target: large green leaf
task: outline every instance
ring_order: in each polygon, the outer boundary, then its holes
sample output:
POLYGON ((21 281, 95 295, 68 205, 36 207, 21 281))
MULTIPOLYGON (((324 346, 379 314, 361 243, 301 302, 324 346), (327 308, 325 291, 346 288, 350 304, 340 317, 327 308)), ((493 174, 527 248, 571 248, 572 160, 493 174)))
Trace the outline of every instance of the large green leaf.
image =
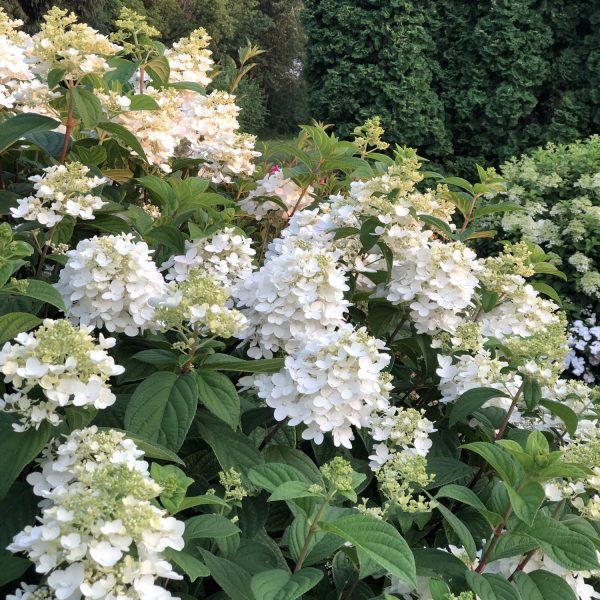
POLYGON ((446 507, 440 503, 437 503, 436 507, 441 513, 446 521, 457 535, 471 561, 475 561, 476 551, 476 546, 472 535, 463 522, 446 507))
POLYGON ((492 467, 500 476, 503 480, 511 485, 515 483, 518 465, 516 465, 511 455, 499 446, 485 442, 475 442, 461 446, 461 447, 476 453, 492 466, 492 467))
POLYGON ((208 371, 200 371, 196 373, 199 399, 202 404, 213 414, 229 425, 235 430, 239 424, 240 418, 240 399, 236 388, 229 378, 221 373, 208 371))
POLYGON ((442 487, 435 496, 436 499, 443 498, 448 498, 453 499, 468 505, 474 508, 487 519, 492 527, 497 527, 502 520, 501 515, 489 510, 477 495, 470 489, 465 486, 452 484, 442 487))
POLYGON ((205 538, 219 538, 228 537, 240 533, 239 528, 235 525, 230 520, 223 516, 215 514, 207 514, 192 517, 186 521, 185 526, 184 539, 187 541, 194 539, 205 538))
POLYGON ((156 442, 174 451, 179 450, 193 421, 197 409, 198 393, 195 377, 191 374, 181 375, 165 372, 153 373, 137 387, 128 404, 125 414, 125 429, 152 442, 156 442))
POLYGON ((251 588, 256 598, 263 600, 295 600, 313 588, 323 578, 323 572, 317 569, 308 567, 292 574, 285 570, 281 569, 271 569, 254 575, 251 582, 251 588))
POLYGON ((208 356, 202 364, 201 371, 208 370, 229 371, 253 373, 275 373, 282 369, 284 365, 284 359, 280 358, 251 360, 240 359, 226 354, 214 354, 208 356))
POLYGON ((253 484, 272 493, 284 483, 295 482, 301 482, 310 485, 312 482, 304 476, 302 472, 295 467, 285 464, 268 462, 267 464, 257 466, 248 472, 248 477, 253 484))
POLYGON ((51 285, 44 281, 33 279, 21 279, 16 285, 10 284, 0 289, 0 294, 7 294, 27 297, 42 301, 58 308, 63 312, 66 310, 63 299, 59 292, 51 285))
POLYGON ((0 317, 0 344, 3 344, 8 341, 13 339, 18 333, 29 330, 41 324, 41 319, 29 313, 16 312, 12 313, 9 313, 0 317))
POLYGON ((513 576, 515 582, 523 600, 577 600, 577 596, 570 586, 565 580, 551 572, 546 570, 537 570, 526 574, 521 571, 517 571, 513 576))
POLYGON ((11 486, 21 472, 41 451, 45 445, 50 435, 50 428, 44 421, 37 430, 32 428, 24 432, 16 432, 11 425, 16 421, 13 417, 5 413, 0 412, 0 498, 4 497, 11 486))
POLYGON ((20 578, 26 570, 32 566, 32 563, 26 559, 12 555, 4 550, 0 550, 0 587, 20 578))
POLYGON ((505 483, 513 509, 518 518, 528 525, 532 526, 538 511, 545 499, 545 494, 544 489, 539 483, 533 482, 528 482, 518 492, 511 486, 505 483))
POLYGON ((242 568, 234 562, 225 558, 217 557, 209 552, 201 549, 200 552, 206 565, 209 569, 212 577, 223 590, 231 600, 263 600, 255 597, 251 590, 251 576, 246 570, 242 568))
POLYGON ((460 395, 452 407, 449 417, 449 423, 451 427, 460 420, 467 417, 480 408, 489 400, 493 398, 506 397, 510 397, 504 392, 491 388, 475 388, 467 391, 460 395))
POLYGON ((343 517, 332 522, 324 522, 318 523, 321 529, 335 534, 362 550, 368 557, 392 574, 402 580, 416 586, 416 570, 414 558, 410 549, 406 542, 393 526, 385 522, 364 514, 343 517))
POLYGON ((210 573, 209 569, 198 559, 192 555, 182 551, 176 551, 171 548, 167 548, 164 552, 167 559, 178 567, 190 580, 192 582, 199 578, 208 576, 210 573))
POLYGON ((147 162, 147 157, 139 141, 134 134, 133 134, 123 126, 116 123, 108 122, 102 122, 97 125, 98 128, 108 132, 109 133, 118 140, 122 142, 136 152, 141 158, 147 162))
POLYGON ((0 153, 7 149, 8 147, 28 133, 50 131, 60 126, 61 123, 49 117, 33 113, 24 113, 15 116, 0 123, 0 153))
POLYGON ((83 125, 86 129, 92 129, 97 125, 103 116, 103 111, 102 106, 98 98, 90 91, 80 87, 73 87, 68 92, 71 96, 74 108, 74 112, 76 117, 80 118, 83 125))

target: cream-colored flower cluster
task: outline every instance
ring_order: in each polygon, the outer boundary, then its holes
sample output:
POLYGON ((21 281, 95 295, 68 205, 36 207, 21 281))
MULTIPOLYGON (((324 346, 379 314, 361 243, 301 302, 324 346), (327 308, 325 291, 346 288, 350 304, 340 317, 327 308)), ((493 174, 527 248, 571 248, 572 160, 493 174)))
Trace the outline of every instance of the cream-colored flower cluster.
POLYGON ((0 370, 6 383, 11 385, 14 391, 4 395, 0 402, 0 409, 18 415, 19 421, 12 426, 18 431, 24 431, 32 427, 38 428, 44 421, 56 426, 62 419, 59 410, 67 406, 105 408, 113 404, 116 399, 109 386, 109 377, 124 373, 124 368, 116 363, 106 352, 116 344, 114 338, 105 338, 100 334, 97 343, 92 336, 93 327, 75 327, 67 321, 46 319, 41 327, 32 333, 23 332, 17 335, 13 342, 6 342, 0 351, 0 370))
POLYGON ((35 195, 30 196, 17 200, 17 208, 11 208, 12 217, 32 221, 36 220, 41 224, 50 228, 60 222, 67 215, 84 220, 94 219, 94 211, 102 208, 106 203, 100 196, 90 193, 97 188, 109 182, 108 178, 93 176, 89 176, 89 168, 79 162, 73 162, 65 165, 57 165, 43 169, 44 174, 29 177, 29 181, 34 183, 35 195))

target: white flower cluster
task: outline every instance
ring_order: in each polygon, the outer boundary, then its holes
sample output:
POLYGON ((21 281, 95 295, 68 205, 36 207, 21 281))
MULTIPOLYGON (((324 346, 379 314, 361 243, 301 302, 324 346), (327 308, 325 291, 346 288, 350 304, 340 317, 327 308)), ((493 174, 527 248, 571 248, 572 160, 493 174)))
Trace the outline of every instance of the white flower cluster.
POLYGON ((600 324, 597 319, 596 313, 588 312, 582 318, 574 321, 569 329, 570 336, 569 341, 570 350, 565 361, 565 369, 569 370, 576 376, 591 384, 596 383, 600 383, 600 324))
POLYGON ((286 218, 310 204, 313 200, 312 194, 314 190, 311 186, 302 189, 292 179, 285 177, 283 171, 279 166, 274 165, 266 176, 257 181, 257 187, 247 196, 239 201, 239 207, 245 212, 253 216, 258 222, 268 214, 276 211, 286 218), (283 209, 280 204, 268 199, 270 197, 276 197, 287 208, 283 209))
POLYGON ((111 332, 122 332, 132 336, 145 329, 155 328, 152 322, 153 309, 149 303, 150 299, 162 295, 165 290, 165 281, 151 258, 150 251, 146 243, 134 241, 132 233, 99 237, 83 240, 74 249, 66 252, 67 261, 60 273, 56 287, 64 298, 68 316, 71 320, 96 327, 104 327, 111 332))
MULTIPOLYGON (((144 455, 123 433, 114 431, 99 432, 95 427, 75 431, 57 448, 47 448, 41 462, 41 470, 26 477, 35 494, 41 497, 39 524, 27 527, 15 537, 8 549, 13 553, 24 552, 35 565, 36 571, 47 576, 46 583, 58 600, 94 599, 169 600, 172 594, 156 583, 155 578, 180 579, 162 554, 168 548, 182 550, 184 524, 155 506, 152 501, 162 490, 150 477, 147 463, 141 459, 144 455)), ((34 589, 31 598, 37 597, 34 589)))
POLYGON ((373 416, 371 428, 372 437, 378 443, 373 446, 373 455, 369 456, 371 469, 377 469, 384 466, 396 452, 426 457, 432 445, 429 435, 436 431, 433 422, 423 416, 423 414, 415 409, 392 406, 382 414, 373 416))
POLYGON ((18 414, 21 422, 12 426, 19 432, 33 427, 38 428, 42 422, 47 421, 54 426, 61 421, 58 408, 68 406, 91 406, 102 409, 112 405, 116 399, 108 384, 109 377, 123 373, 124 368, 116 364, 106 351, 115 345, 114 338, 105 338, 100 334, 98 343, 91 337, 92 327, 75 327, 67 321, 46 319, 41 327, 32 333, 23 332, 17 335, 13 343, 7 341, 0 351, 0 371, 4 376, 4 381, 13 387, 14 393, 5 393, 0 403, 0 409, 18 414))
POLYGON ((212 80, 209 74, 213 66, 212 53, 208 48, 211 39, 202 27, 193 31, 188 38, 183 38, 173 44, 172 48, 166 50, 165 55, 169 61, 170 71, 170 79, 175 82, 188 82, 195 83, 207 87, 212 80))
POLYGON ((167 270, 166 279, 181 282, 186 280, 191 269, 200 268, 228 289, 235 290, 252 272, 254 268, 252 261, 255 251, 251 246, 252 239, 240 234, 233 227, 228 227, 213 234, 209 237, 185 242, 185 254, 173 256, 161 266, 161 270, 167 270))
POLYGON ((383 342, 369 336, 364 328, 355 331, 345 328, 335 332, 317 337, 306 342, 303 348, 285 359, 285 367, 278 373, 245 378, 241 383, 249 383, 255 386, 259 397, 265 400, 267 405, 275 409, 274 416, 277 421, 288 419, 291 426, 303 423, 307 427, 302 433, 303 439, 313 440, 318 444, 322 443, 325 433, 331 432, 335 445, 351 448, 354 437, 352 428, 370 428, 373 421, 373 414, 389 409, 388 397, 391 386, 390 377, 381 371, 389 364, 390 356, 380 351, 385 347, 383 342))
POLYGON ((310 247, 307 243, 291 241, 280 246, 280 252, 272 255, 258 271, 254 271, 238 288, 235 295, 240 307, 245 307, 244 311, 251 325, 243 336, 251 341, 248 353, 252 358, 270 357, 281 348, 291 354, 307 340, 334 330, 344 323, 344 313, 348 305, 343 293, 348 289, 344 270, 337 262, 339 254, 310 247))
POLYGON ((106 203, 101 197, 90 193, 94 189, 109 182, 108 178, 88 176, 89 168, 79 162, 73 162, 65 165, 57 165, 43 169, 44 174, 29 177, 29 181, 34 182, 35 195, 17 200, 18 207, 11 209, 12 217, 31 221, 36 220, 40 223, 50 228, 60 222, 67 215, 84 220, 94 219, 93 211, 102 208, 106 203))

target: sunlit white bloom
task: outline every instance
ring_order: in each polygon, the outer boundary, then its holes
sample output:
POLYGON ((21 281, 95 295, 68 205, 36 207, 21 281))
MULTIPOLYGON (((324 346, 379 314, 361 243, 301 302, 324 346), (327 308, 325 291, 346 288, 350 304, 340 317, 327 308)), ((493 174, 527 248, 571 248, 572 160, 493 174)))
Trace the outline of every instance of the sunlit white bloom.
POLYGON ((150 255, 150 250, 145 242, 135 242, 132 233, 99 237, 83 240, 74 249, 66 252, 68 259, 60 274, 56 287, 64 298, 69 319, 85 325, 104 327, 109 331, 123 332, 127 335, 135 335, 141 330, 154 328, 152 321, 153 308, 149 304, 149 299, 162 295, 165 289, 165 283, 150 255))

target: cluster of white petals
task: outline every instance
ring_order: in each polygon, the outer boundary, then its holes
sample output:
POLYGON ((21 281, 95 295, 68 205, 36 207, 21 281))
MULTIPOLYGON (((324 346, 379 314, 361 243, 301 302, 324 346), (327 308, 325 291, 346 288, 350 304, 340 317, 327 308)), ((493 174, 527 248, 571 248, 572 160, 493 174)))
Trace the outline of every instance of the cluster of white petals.
POLYGON ((285 176, 281 168, 275 165, 266 176, 257 181, 257 187, 244 198, 240 200, 239 205, 242 210, 260 222, 267 214, 276 211, 286 217, 307 206, 313 201, 313 190, 311 186, 304 188, 300 187, 291 179, 285 176), (267 199, 270 197, 277 197, 280 203, 267 199), (286 208, 281 207, 281 202, 286 208))
POLYGON ((186 280, 191 269, 200 268, 230 290, 235 290, 252 272, 254 268, 252 261, 256 251, 251 247, 252 240, 238 232, 232 227, 227 227, 207 237, 185 242, 185 254, 173 256, 162 265, 161 269, 167 271, 165 279, 181 282, 186 280))
POLYGON ((390 376, 382 371, 390 362, 390 356, 382 352, 385 346, 384 342, 369 336, 364 328, 355 331, 346 327, 335 332, 310 339, 293 355, 286 357, 284 368, 278 373, 245 378, 241 383, 249 383, 255 386, 259 397, 274 409, 275 419, 279 421, 287 419, 290 427, 303 423, 306 427, 302 433, 303 439, 313 440, 318 444, 322 443, 325 433, 331 432, 335 445, 351 448, 354 437, 353 428, 371 428, 374 414, 389 409, 390 376))
POLYGON ((132 336, 143 330, 155 328, 152 321, 153 309, 148 300, 163 294, 165 290, 165 282, 151 257, 151 252, 145 242, 136 242, 131 234, 100 236, 82 240, 75 249, 66 252, 67 261, 60 273, 56 287, 64 299, 69 319, 85 325, 92 325, 99 328, 104 327, 111 332, 122 332, 132 336))
POLYGON ((99 600, 168 600, 172 595, 156 582, 156 578, 181 579, 162 554, 168 547, 180 551, 184 545, 183 537, 184 523, 170 517, 152 502, 162 489, 150 477, 147 463, 141 459, 144 454, 122 433, 111 430, 100 433, 96 427, 73 431, 60 446, 47 448, 41 461, 41 471, 31 473, 27 478, 37 496, 41 496, 39 524, 27 527, 15 536, 8 549, 15 553, 24 552, 34 564, 37 572, 47 576, 46 583, 58 600, 77 600, 84 598, 99 600))
POLYGON ((308 340, 334 330, 344 324, 344 314, 348 304, 343 295, 348 288, 344 268, 337 262, 340 254, 310 247, 307 243, 292 241, 280 246, 280 252, 271 255, 261 268, 246 278, 236 291, 235 297, 249 320, 250 326, 243 336, 251 342, 248 353, 252 358, 270 357, 281 348, 291 354, 303 344, 302 340, 308 340))
POLYGON ((108 178, 93 176, 88 176, 89 168, 79 162, 74 162, 64 165, 57 165, 43 169, 44 174, 28 177, 29 181, 34 182, 35 195, 30 196, 17 200, 17 208, 11 208, 12 217, 31 221, 36 220, 40 223, 50 228, 57 224, 67 215, 84 220, 94 219, 93 211, 98 210, 103 207, 106 203, 100 196, 89 193, 96 188, 109 182, 108 178))
POLYGON ((209 74, 213 66, 212 53, 208 48, 211 39, 202 27, 193 31, 189 37, 181 39, 173 44, 172 48, 166 50, 165 55, 169 61, 170 73, 170 79, 175 82, 187 82, 196 83, 203 86, 208 86, 212 80, 209 74))
POLYGON ((0 7, 0 108, 9 109, 14 108, 16 101, 15 92, 23 82, 31 81, 35 77, 31 69, 32 61, 28 59, 26 51, 22 44, 24 40, 16 38, 13 26, 18 26, 21 22, 10 21, 7 17, 5 12, 0 7))
POLYGON ((20 332, 12 342, 6 342, 0 351, 0 370, 6 383, 12 385, 13 393, 5 393, 0 403, 0 409, 18 414, 20 421, 12 426, 19 432, 33 427, 37 429, 44 420, 55 426, 62 420, 57 409, 67 406, 91 406, 102 409, 112 405, 116 399, 107 381, 110 377, 124 372, 124 368, 115 364, 114 359, 105 351, 115 345, 114 338, 104 338, 100 333, 98 343, 92 338, 93 327, 75 327, 67 321, 46 319, 41 327, 32 333, 20 332))
POLYGON ((378 469, 387 463, 392 457, 397 452, 426 457, 432 445, 429 435, 436 431, 434 424, 416 409, 391 406, 387 411, 372 416, 371 433, 374 441, 379 442, 373 446, 373 454, 369 456, 371 468, 378 469))
POLYGON ((45 586, 30 585, 22 583, 20 588, 16 590, 14 594, 9 594, 6 596, 6 600, 55 600, 56 597, 53 591, 49 587, 45 586))

